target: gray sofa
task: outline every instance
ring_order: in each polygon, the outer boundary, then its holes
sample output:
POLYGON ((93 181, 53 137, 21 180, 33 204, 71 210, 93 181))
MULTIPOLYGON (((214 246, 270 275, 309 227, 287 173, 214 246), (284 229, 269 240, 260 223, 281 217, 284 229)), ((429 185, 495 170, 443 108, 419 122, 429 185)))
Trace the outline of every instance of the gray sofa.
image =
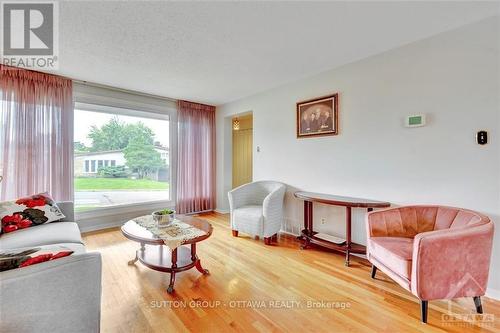
POLYGON ((9 233, 0 236, 0 252, 8 249, 30 247, 51 248, 55 246, 62 246, 75 252, 70 256, 22 268, 0 272, 0 332, 14 332, 18 333, 33 332, 99 332, 100 326, 101 280, 101 255, 97 252, 87 252, 83 243, 78 226, 74 221, 73 202, 62 202, 58 204, 66 217, 64 221, 50 223, 9 233))

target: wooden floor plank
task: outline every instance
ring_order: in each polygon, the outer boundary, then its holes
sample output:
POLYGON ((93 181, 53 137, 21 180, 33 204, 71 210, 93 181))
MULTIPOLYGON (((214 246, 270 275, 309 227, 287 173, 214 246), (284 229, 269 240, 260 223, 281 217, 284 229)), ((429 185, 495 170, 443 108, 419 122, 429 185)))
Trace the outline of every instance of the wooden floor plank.
POLYGON ((101 251, 103 258, 102 332, 465 332, 500 332, 500 302, 484 297, 483 306, 489 317, 468 316, 474 320, 449 321, 447 315, 450 307, 454 313, 462 315, 473 313, 474 308, 472 299, 429 302, 429 324, 420 323, 419 303, 415 297, 403 289, 382 273, 378 273, 375 280, 370 279, 370 264, 362 258, 353 258, 351 267, 345 267, 342 255, 315 249, 299 250, 299 242, 290 235, 281 234, 277 245, 269 246, 249 236, 232 237, 227 215, 213 213, 200 215, 214 225, 213 236, 198 244, 198 252, 204 267, 210 269, 210 275, 204 276, 193 270, 177 274, 174 295, 166 294, 170 275, 148 269, 138 262, 132 266, 127 265, 127 261, 134 257, 138 244, 124 238, 118 228, 84 234, 84 239, 88 249, 101 251))

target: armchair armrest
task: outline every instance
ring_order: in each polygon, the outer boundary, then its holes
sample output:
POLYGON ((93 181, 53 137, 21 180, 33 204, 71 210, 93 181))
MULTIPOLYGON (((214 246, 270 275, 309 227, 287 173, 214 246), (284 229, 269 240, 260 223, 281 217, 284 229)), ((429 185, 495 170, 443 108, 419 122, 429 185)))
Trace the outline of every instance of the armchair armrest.
POLYGON ((414 239, 412 265, 411 291, 421 299, 426 300, 481 296, 485 294, 488 278, 494 227, 492 221, 488 223, 470 227, 447 229, 426 232, 418 234, 414 239))
POLYGON ((71 201, 60 201, 62 202, 57 202, 57 206, 59 207, 61 211, 66 217, 60 221, 66 221, 75 222, 74 211, 74 203, 71 201))
POLYGON ((101 255, 96 252, 89 252, 75 255, 22 268, 0 272, 0 331, 5 332, 99 332, 100 326, 101 276, 101 255))
MULTIPOLYGON (((263 215, 266 221, 265 229, 274 230, 280 229, 283 217, 283 207, 284 197, 286 190, 286 186, 282 185, 267 195, 263 202, 263 215)), ((266 237, 270 236, 274 233, 267 234, 265 230, 264 233, 266 237)))

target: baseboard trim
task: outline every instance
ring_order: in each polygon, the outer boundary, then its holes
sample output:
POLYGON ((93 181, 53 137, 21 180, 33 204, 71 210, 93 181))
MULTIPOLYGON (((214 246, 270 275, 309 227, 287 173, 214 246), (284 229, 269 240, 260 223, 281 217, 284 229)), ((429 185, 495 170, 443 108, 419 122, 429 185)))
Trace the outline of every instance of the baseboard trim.
MULTIPOLYGON (((82 233, 97 231, 107 229, 119 227, 129 220, 142 215, 147 215, 152 210, 148 209, 147 211, 142 211, 128 212, 111 216, 106 215, 99 217, 95 217, 83 219, 79 219, 76 221, 82 233)), ((205 210, 207 211, 194 212, 185 215, 194 215, 208 213, 214 211, 212 210, 205 210)), ((214 210, 216 212, 222 214, 227 214, 220 211, 214 210)))
POLYGON ((228 214, 229 212, 229 210, 224 209, 220 209, 216 208, 215 210, 214 208, 214 212, 221 214, 228 214))
POLYGON ((149 206, 145 206, 145 208, 138 208, 132 211, 126 210, 122 212, 117 212, 112 215, 105 214, 99 215, 98 211, 94 212, 91 216, 76 216, 76 221, 79 227, 81 232, 87 232, 96 231, 104 229, 114 228, 122 225, 129 220, 144 215, 149 215, 154 210, 149 206))
POLYGON ((118 227, 124 224, 124 222, 122 221, 114 221, 106 223, 100 224, 82 223, 78 223, 79 227, 81 233, 86 233, 90 232, 97 231, 114 228, 118 227))
POLYGON ((281 233, 297 237, 299 237, 299 235, 288 231, 282 230, 280 230, 280 234, 281 233))
POLYGON ((500 300, 500 290, 489 288, 488 288, 486 292, 486 297, 491 298, 496 300, 500 300))

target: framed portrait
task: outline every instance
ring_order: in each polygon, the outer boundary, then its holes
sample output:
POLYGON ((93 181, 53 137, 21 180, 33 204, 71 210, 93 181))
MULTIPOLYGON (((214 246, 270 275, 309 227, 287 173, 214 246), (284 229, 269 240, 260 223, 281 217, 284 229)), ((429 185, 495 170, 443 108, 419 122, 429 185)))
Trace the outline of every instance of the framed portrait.
POLYGON ((297 138, 301 138, 319 136, 338 135, 338 95, 336 92, 335 94, 300 102, 297 103, 297 138))

